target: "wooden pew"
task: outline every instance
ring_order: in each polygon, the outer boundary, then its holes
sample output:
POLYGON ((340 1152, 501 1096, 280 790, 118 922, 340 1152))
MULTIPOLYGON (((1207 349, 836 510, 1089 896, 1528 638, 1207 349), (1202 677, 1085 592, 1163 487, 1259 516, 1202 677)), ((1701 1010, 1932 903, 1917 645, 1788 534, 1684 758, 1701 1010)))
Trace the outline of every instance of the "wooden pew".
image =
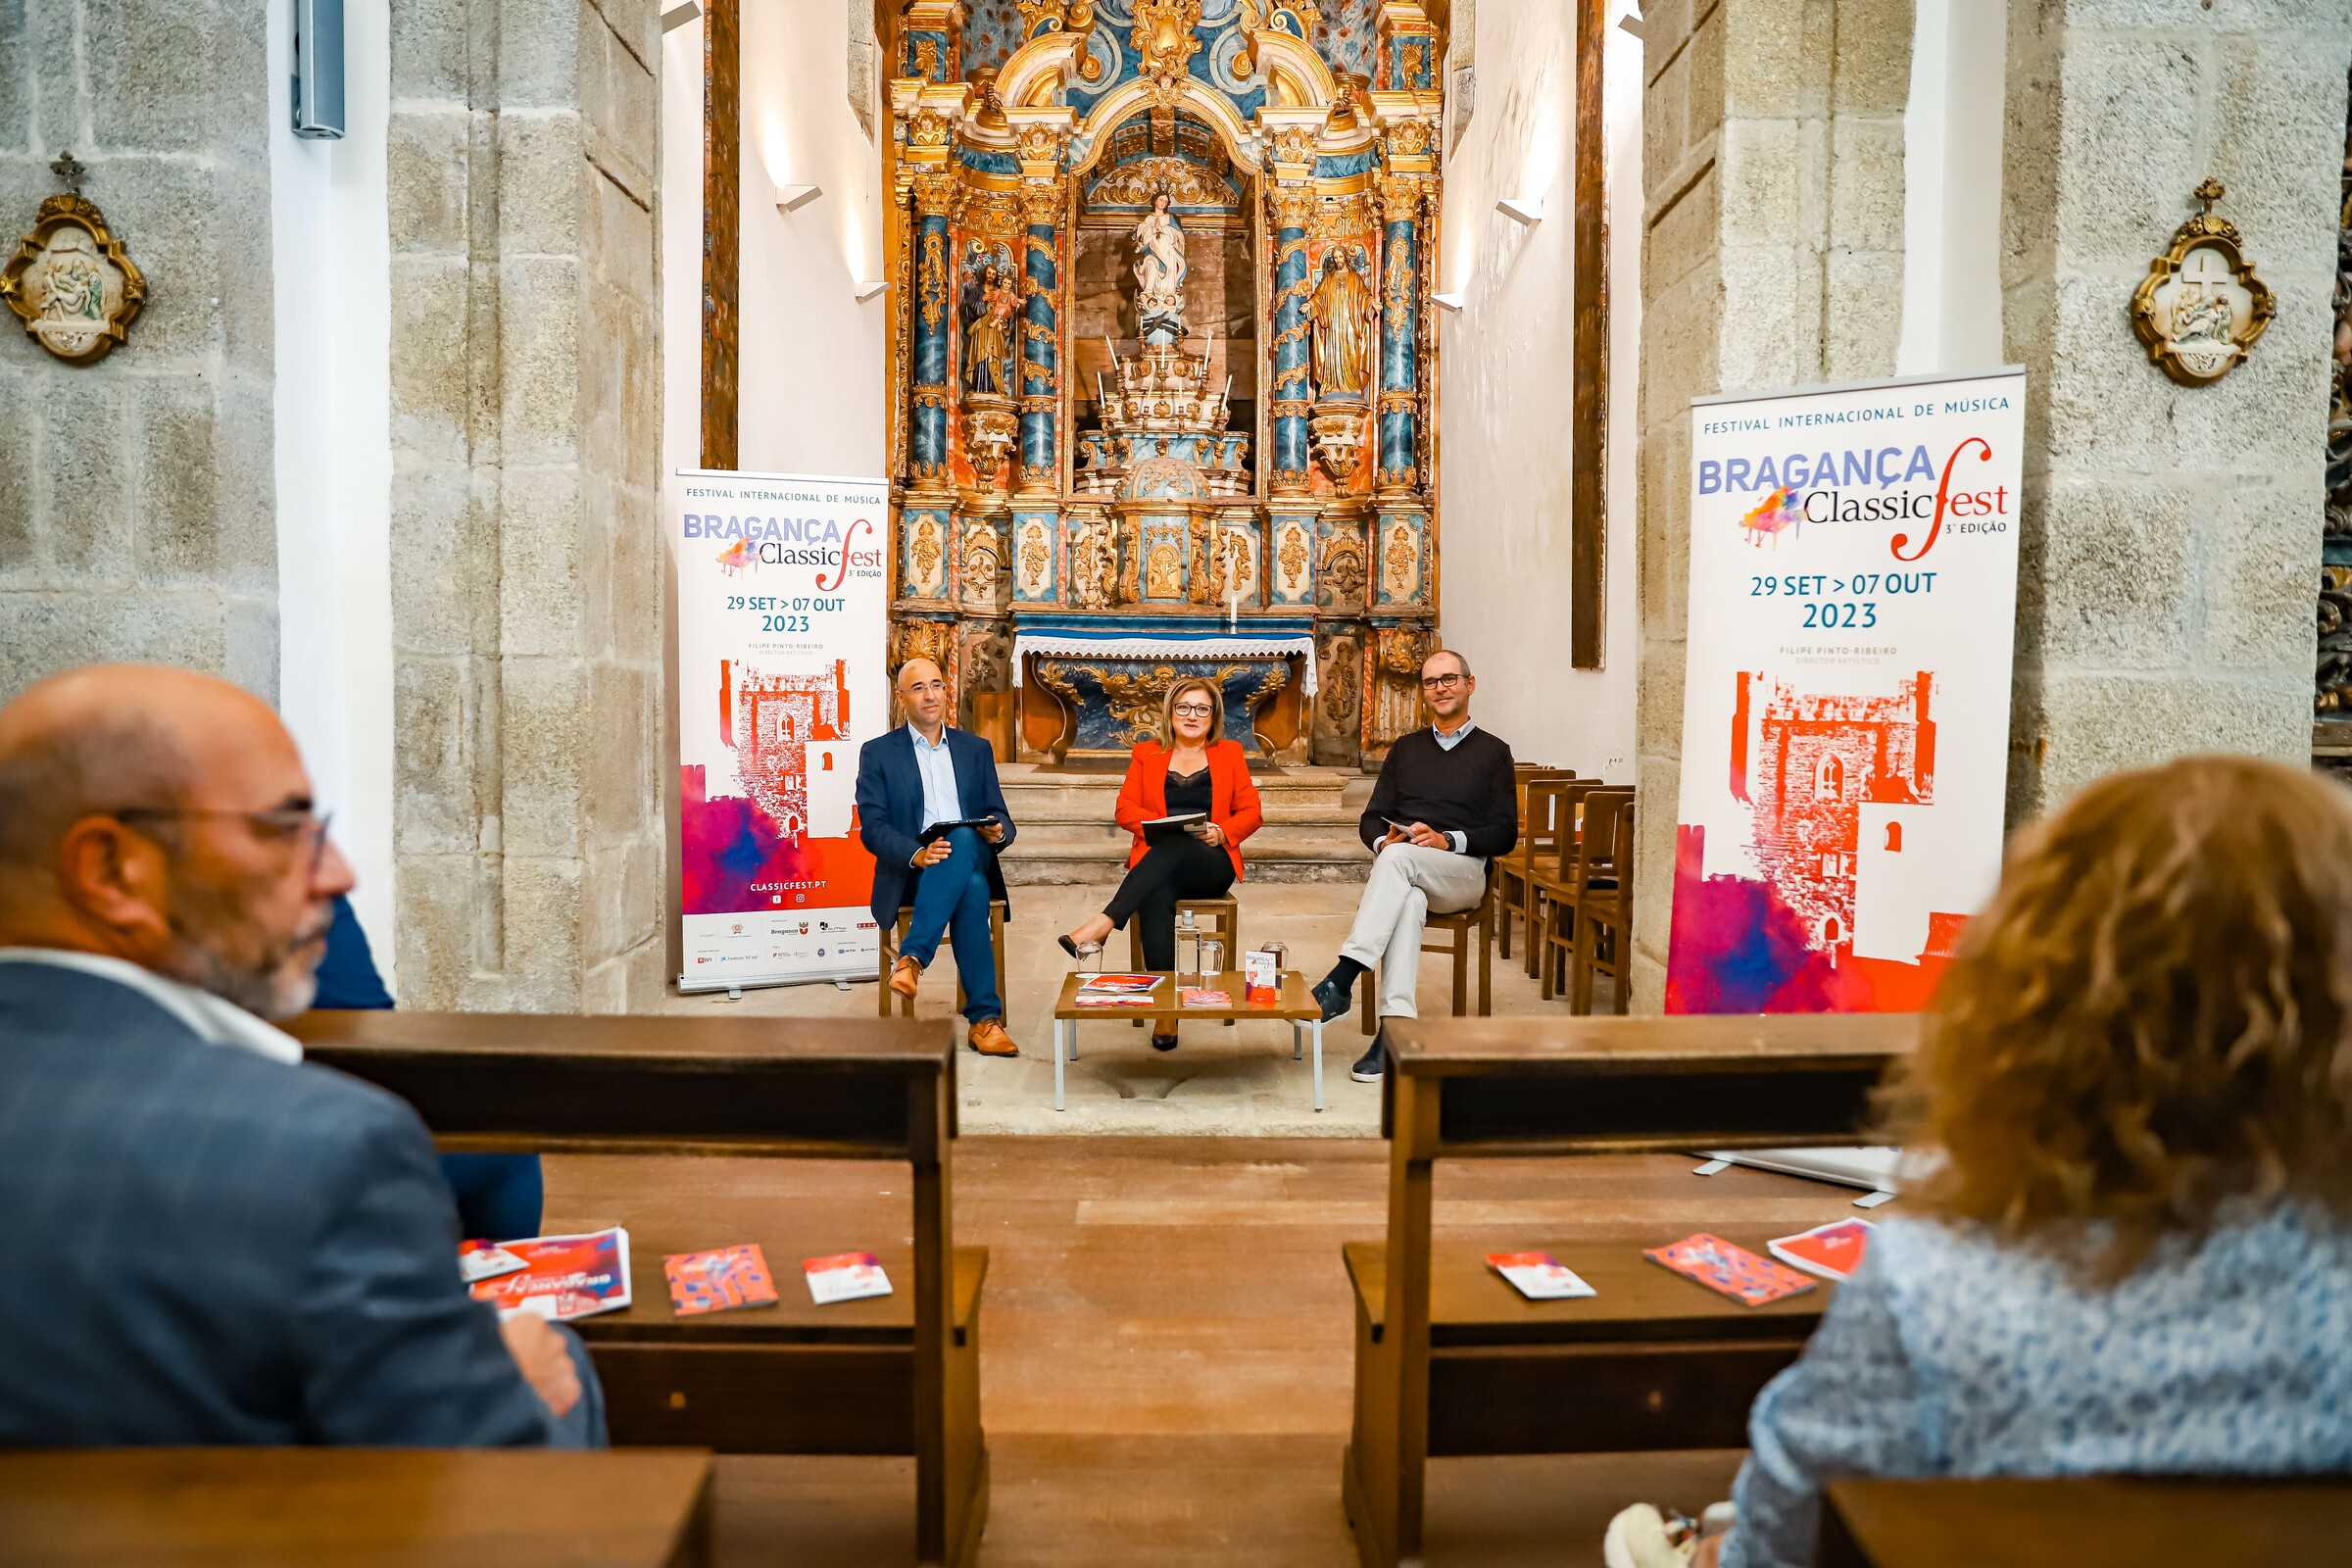
POLYGON ((710 1457, 703 1453, 242 1447, 31 1450, 0 1454, 0 1561, 100 1568, 302 1568, 329 1562, 339 1568, 471 1568, 480 1564, 594 1563, 614 1568, 706 1568, 710 1555, 710 1457))
POLYGON ((1815 1561, 1823 1568, 2033 1568, 2063 1562, 2071 1568, 2140 1568, 2149 1564, 2195 1564, 2199 1568, 2264 1568, 2282 1563, 2352 1563, 2352 1477, 2321 1476, 2278 1478, 2098 1477, 1841 1480, 1827 1487, 1815 1561))
POLYGON ((1740 1446, 1753 1394, 1802 1348, 1826 1291, 1752 1311, 1718 1298, 1642 1258, 1638 1238, 1592 1258, 1554 1249, 1599 1292, 1592 1300, 1494 1309, 1484 1251, 1534 1245, 1523 1235, 1432 1255, 1432 1163, 1442 1158, 1731 1149, 1853 1142, 1886 1065, 1916 1041, 1915 1015, 1774 1016, 1450 1018, 1391 1021, 1382 1127, 1392 1146, 1387 1243, 1344 1250, 1357 1299, 1354 1428, 1343 1460, 1346 1506, 1362 1563, 1385 1568, 1421 1558, 1426 1462, 1431 1455, 1740 1446))
POLYGON ((897 1287, 892 1296, 817 1308, 807 1301, 789 1238, 631 1235, 634 1306, 576 1324, 599 1368, 614 1443, 699 1446, 724 1451, 914 1455, 920 1563, 969 1562, 987 1518, 989 1464, 979 1420, 977 1305, 988 1251, 952 1245, 949 1148, 956 1127, 952 1026, 939 1020, 630 1017, 390 1011, 317 1012, 290 1026, 313 1060, 378 1084, 412 1102, 446 1150, 864 1158, 908 1162, 912 1170, 912 1248, 873 1247, 897 1287), (731 1242, 760 1242, 777 1276, 778 1306, 682 1319, 671 1313, 661 1254, 731 1242))

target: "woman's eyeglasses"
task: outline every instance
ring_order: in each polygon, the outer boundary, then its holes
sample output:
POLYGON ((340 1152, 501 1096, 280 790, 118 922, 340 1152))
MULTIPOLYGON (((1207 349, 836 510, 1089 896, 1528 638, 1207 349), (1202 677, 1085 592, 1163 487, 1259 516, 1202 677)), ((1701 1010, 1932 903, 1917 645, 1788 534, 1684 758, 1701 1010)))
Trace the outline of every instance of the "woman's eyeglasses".
POLYGON ((1191 704, 1179 704, 1174 707, 1173 712, 1179 715, 1199 717, 1213 716, 1214 709, 1206 705, 1191 704))

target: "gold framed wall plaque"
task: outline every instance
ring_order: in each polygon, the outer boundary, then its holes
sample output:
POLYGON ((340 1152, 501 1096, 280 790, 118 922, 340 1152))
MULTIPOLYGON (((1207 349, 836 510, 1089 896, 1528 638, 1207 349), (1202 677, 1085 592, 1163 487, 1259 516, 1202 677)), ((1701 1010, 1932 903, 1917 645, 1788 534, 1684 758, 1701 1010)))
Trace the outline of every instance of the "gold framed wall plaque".
POLYGON ((2247 357, 2248 349, 2266 330, 2277 311, 2276 298, 2241 251, 2241 237, 2232 223, 2210 213, 2212 205, 2226 193, 2221 181, 2208 177, 2193 192, 2203 208, 2180 226, 2168 251, 2155 259, 2131 299, 2130 314, 2134 332, 2147 347, 2150 359, 2181 385, 2204 386, 2220 380, 2247 357))
POLYGON ((74 365, 94 365, 126 338, 128 326, 143 305, 147 284, 95 205, 76 193, 49 196, 38 209, 33 227, 0 272, 0 296, 24 322, 25 332, 57 358, 74 365))

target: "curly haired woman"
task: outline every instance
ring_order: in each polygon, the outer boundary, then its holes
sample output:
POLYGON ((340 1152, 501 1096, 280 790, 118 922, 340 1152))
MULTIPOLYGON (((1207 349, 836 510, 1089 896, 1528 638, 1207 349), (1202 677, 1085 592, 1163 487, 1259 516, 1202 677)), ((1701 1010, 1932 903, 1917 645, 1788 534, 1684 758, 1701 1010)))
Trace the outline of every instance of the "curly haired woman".
POLYGON ((2253 759, 2205 757, 2103 779, 2016 842, 1992 906, 1972 923, 1937 998, 1918 1056, 1888 1094, 1889 1130, 1926 1157, 1928 1169, 1832 1303, 1804 1354, 1757 1397, 1730 1534, 1669 1548, 1645 1504, 1621 1516, 1609 1555, 1638 1566, 1664 1560, 1736 1568, 1812 1563, 1821 1489, 1837 1476, 2293 1473, 2352 1470, 2352 794, 2310 774, 2253 759))

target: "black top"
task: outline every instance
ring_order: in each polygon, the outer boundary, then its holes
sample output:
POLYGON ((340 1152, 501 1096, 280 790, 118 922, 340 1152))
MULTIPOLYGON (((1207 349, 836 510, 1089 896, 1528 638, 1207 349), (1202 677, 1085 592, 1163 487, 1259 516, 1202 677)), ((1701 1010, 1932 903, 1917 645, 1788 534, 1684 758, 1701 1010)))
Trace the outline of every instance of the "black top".
POLYGON ((1210 770, 1204 766, 1192 774, 1179 774, 1171 767, 1166 774, 1164 790, 1166 815, 1175 815, 1191 811, 1210 812, 1212 806, 1212 792, 1210 770))
POLYGON ((1506 743, 1482 728, 1474 729, 1449 751, 1440 747, 1432 729, 1424 728, 1399 738, 1391 749, 1359 825, 1359 835, 1368 847, 1376 848, 1392 820, 1402 823, 1422 822, 1442 833, 1460 831, 1466 835, 1468 855, 1489 858, 1509 854, 1517 842, 1517 800, 1512 753, 1506 743))

